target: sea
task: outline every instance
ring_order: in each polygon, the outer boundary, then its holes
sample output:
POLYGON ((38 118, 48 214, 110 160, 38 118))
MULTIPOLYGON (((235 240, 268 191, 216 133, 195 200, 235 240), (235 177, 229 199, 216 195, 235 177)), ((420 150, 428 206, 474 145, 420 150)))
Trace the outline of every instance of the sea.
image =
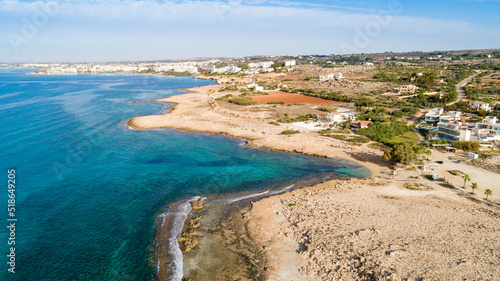
POLYGON ((32 69, 0 69, 0 175, 1 179, 0 214, 3 219, 0 225, 0 280, 44 281, 49 280, 154 280, 153 243, 159 215, 167 211, 170 204, 190 197, 259 192, 288 186, 307 177, 328 173, 349 177, 370 177, 370 171, 348 160, 312 157, 291 153, 281 153, 245 147, 245 141, 224 136, 184 132, 172 129, 134 130, 125 124, 130 117, 168 113, 172 104, 133 102, 151 100, 186 93, 182 88, 212 85, 213 81, 199 80, 188 77, 168 77, 148 75, 109 74, 53 75, 27 75, 32 69))

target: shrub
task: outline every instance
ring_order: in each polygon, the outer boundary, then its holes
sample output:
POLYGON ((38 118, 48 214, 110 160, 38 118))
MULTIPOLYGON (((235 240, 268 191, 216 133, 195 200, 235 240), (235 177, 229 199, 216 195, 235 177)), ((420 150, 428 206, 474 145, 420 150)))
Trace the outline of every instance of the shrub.
POLYGON ((384 150, 384 159, 392 161, 396 163, 410 164, 416 160, 417 160, 417 153, 415 152, 415 148, 412 144, 406 143, 402 143, 400 144, 395 144, 393 148, 384 150))
POLYGON ((229 102, 239 105, 247 106, 248 105, 254 105, 258 104, 258 101, 256 101, 249 97, 234 97, 236 98, 232 98, 229 102))
POLYGON ((375 141, 382 142, 386 142, 390 139, 394 137, 399 136, 411 131, 412 126, 407 126, 402 122, 393 122, 389 125, 383 124, 377 124, 370 127, 357 130, 356 134, 365 136, 375 141))
POLYGON ((224 100, 230 98, 234 97, 233 96, 232 94, 227 94, 229 95, 226 95, 222 97, 215 99, 218 101, 224 100))
POLYGON ((480 143, 477 141, 457 141, 452 144, 455 148, 460 149, 464 151, 477 151, 480 147, 480 143))
POLYGON ((301 133, 300 132, 299 130, 286 130, 282 132, 281 131, 281 135, 289 135, 301 133))
POLYGON ((353 137, 349 139, 347 139, 348 142, 357 143, 368 143, 370 140, 368 138, 360 136, 357 136, 353 137))
POLYGON ((432 144, 445 144, 449 143, 445 140, 444 140, 436 139, 438 140, 434 140, 433 139, 432 144))
POLYGON ((269 102, 266 104, 273 105, 283 105, 286 103, 282 102, 269 102))
POLYGON ((296 118, 292 118, 291 119, 290 114, 286 113, 284 117, 278 120, 278 122, 285 123, 304 122, 309 120, 310 119, 316 119, 318 115, 314 114, 309 114, 300 116, 296 118))
POLYGON ((325 107, 321 107, 317 109, 324 112, 326 112, 330 113, 334 111, 334 109, 329 108, 325 107))

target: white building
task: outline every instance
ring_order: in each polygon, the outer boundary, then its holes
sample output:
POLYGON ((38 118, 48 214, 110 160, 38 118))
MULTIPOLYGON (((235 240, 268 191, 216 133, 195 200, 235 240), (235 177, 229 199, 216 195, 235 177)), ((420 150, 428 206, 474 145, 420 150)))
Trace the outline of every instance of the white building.
POLYGON ((467 125, 461 122, 452 121, 454 122, 438 122, 438 138, 446 140, 451 142, 458 141, 470 141, 472 132, 469 129, 467 125))
POLYGON ((462 112, 456 111, 450 111, 445 114, 440 116, 439 118, 439 122, 447 122, 460 121, 462 116, 462 112))
POLYGON ((345 122, 349 120, 354 121, 357 119, 357 113, 353 112, 345 112, 343 113, 328 113, 325 119, 327 123, 340 123, 345 122))
POLYGON ((212 72, 217 68, 213 65, 202 65, 198 67, 201 68, 203 70, 209 71, 212 72))
POLYGON ((271 68, 274 63, 273 61, 269 61, 265 62, 259 62, 258 64, 258 68, 268 69, 271 68))
POLYGON ((268 62, 249 63, 248 66, 250 68, 260 68, 267 69, 271 68, 271 66, 275 63, 271 61, 266 61, 268 62))
POLYGON ((232 66, 227 66, 229 67, 218 68, 220 69, 214 68, 212 71, 212 73, 225 74, 232 74, 239 73, 242 69, 238 67, 232 66))
POLYGON ((256 91, 263 92, 264 91, 264 87, 262 86, 255 86, 254 89, 256 91))
POLYGON ((500 121, 497 117, 493 116, 487 116, 486 118, 481 121, 476 123, 474 128, 473 130, 475 138, 476 136, 479 140, 486 141, 500 141, 500 121))
POLYGON ((288 60, 290 61, 285 61, 284 64, 285 67, 289 67, 296 66, 296 61, 294 60, 288 60))
POLYGON ((338 79, 342 79, 343 77, 342 73, 338 73, 334 74, 331 74, 319 76, 318 80, 320 81, 324 81, 331 80, 335 78, 338 79))
POLYGON ((439 117, 444 114, 444 109, 442 108, 435 108, 433 109, 432 109, 428 112, 425 115, 425 119, 424 119, 427 124, 431 124, 439 122, 439 117))
POLYGON ((492 110, 489 104, 481 101, 472 101, 468 103, 472 106, 473 109, 478 110, 490 111, 492 110))

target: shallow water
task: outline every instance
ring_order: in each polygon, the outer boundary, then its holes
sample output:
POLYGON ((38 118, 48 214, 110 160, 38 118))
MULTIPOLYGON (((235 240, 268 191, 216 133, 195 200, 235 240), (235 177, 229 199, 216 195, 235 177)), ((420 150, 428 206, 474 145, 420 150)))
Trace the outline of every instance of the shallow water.
MULTIPOLYGON (((319 173, 337 173, 343 176, 368 177, 369 171, 349 161, 270 152, 257 149, 245 148, 243 142, 218 135, 197 134, 168 130, 135 131, 128 128, 125 123, 130 117, 153 114, 169 109, 164 103, 130 103, 136 100, 148 100, 185 93, 175 89, 209 85, 214 82, 183 77, 174 78, 140 75, 97 75, 53 76, 25 75, 26 70, 0 70, 0 150, 2 154, 0 165, 7 180, 7 169, 16 169, 16 274, 7 274, 6 256, 2 262, 1 280, 151 280, 156 268, 152 261, 152 250, 156 215, 166 211, 168 205, 187 197, 240 192, 260 191, 290 185, 302 178, 319 173)), ((6 227, 2 227, 0 241, 4 253, 8 251, 6 227)), ((0 210, 7 210, 7 196, 0 201, 0 210)))

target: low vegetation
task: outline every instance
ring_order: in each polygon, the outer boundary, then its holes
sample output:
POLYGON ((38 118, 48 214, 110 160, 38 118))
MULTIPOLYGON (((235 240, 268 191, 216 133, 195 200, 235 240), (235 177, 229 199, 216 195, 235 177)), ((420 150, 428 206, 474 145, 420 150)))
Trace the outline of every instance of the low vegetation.
POLYGON ((246 106, 250 105, 254 105, 258 104, 258 101, 251 99, 253 98, 247 97, 235 97, 228 101, 234 104, 246 106))
POLYGON ((316 119, 317 117, 317 115, 316 114, 312 114, 302 115, 296 118, 294 118, 290 117, 290 114, 286 113, 284 117, 278 120, 278 122, 283 123, 288 123, 303 122, 307 121, 310 119, 316 119))
POLYGON ((282 135, 289 135, 301 133, 300 132, 299 130, 284 130, 286 131, 282 131, 281 134, 282 135))
POLYGON ((394 137, 403 135, 411 131, 413 127, 409 126, 408 127, 405 123, 397 121, 399 122, 392 122, 389 124, 376 124, 370 127, 357 130, 356 134, 365 136, 375 141, 386 143, 390 143, 390 139, 394 138, 394 137))
POLYGON ((470 151, 476 151, 481 147, 479 142, 477 141, 456 141, 458 142, 453 142, 452 146, 453 145, 456 148, 467 152, 470 151))

